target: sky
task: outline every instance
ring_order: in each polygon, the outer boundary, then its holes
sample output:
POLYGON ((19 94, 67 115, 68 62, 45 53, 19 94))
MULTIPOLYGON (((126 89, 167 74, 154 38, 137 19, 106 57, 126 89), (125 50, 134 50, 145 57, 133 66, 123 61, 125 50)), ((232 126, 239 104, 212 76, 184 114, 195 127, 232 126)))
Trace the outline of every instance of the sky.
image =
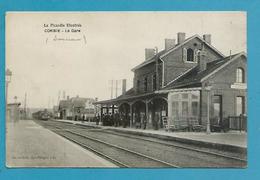
POLYGON ((8 102, 14 102, 17 96, 17 102, 24 104, 25 98, 25 93, 27 93, 27 107, 47 108, 57 104, 59 99, 63 99, 63 95, 73 97, 77 96, 95 98, 102 100, 111 98, 112 81, 113 79, 113 98, 116 94, 115 81, 118 80, 118 86, 117 95, 121 95, 121 79, 127 79, 127 90, 133 86, 133 73, 131 69, 144 61, 144 49, 157 47, 159 51, 164 49, 164 38, 173 38, 177 39, 177 32, 185 32, 187 38, 196 34, 203 36, 203 34, 211 34, 212 38, 212 45, 225 55, 246 51, 246 12, 92 12, 48 13, 40 12, 36 13, 16 12, 6 14, 6 67, 12 71, 13 75, 8 87, 8 102), (67 27, 67 24, 76 24, 75 27, 67 27), (49 32, 58 28, 61 32, 49 32), (53 27, 56 26, 61 26, 62 23, 66 27, 53 27))

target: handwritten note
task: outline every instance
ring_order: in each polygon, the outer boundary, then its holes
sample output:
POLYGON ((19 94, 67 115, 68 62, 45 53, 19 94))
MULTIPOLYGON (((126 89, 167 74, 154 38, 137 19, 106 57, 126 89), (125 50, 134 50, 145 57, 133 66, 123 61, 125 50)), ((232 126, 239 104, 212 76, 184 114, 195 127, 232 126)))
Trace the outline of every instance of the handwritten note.
POLYGON ((47 36, 46 39, 46 44, 50 42, 58 42, 62 41, 71 42, 83 42, 85 45, 87 41, 86 38, 82 31, 82 24, 78 23, 45 23, 43 24, 43 28, 44 34, 45 32, 47 36))

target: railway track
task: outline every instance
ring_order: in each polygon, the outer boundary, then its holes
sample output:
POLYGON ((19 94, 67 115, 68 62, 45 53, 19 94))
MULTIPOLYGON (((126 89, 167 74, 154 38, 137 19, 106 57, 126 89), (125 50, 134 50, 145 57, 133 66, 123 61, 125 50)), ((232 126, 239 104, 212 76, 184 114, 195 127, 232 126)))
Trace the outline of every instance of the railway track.
MULTIPOLYGON (((111 134, 122 136, 129 138, 133 138, 138 139, 144 141, 155 143, 156 143, 173 147, 183 149, 197 152, 214 156, 224 158, 230 159, 242 162, 247 163, 247 160, 242 158, 231 156, 224 154, 208 151, 195 148, 188 147, 188 146, 172 144, 172 143, 163 142, 147 139, 135 136, 127 135, 126 135, 122 133, 117 133, 109 131, 110 135, 111 134)), ((100 132, 103 133, 105 132, 100 132)))
POLYGON ((130 167, 146 167, 144 168, 153 167, 160 167, 179 168, 179 166, 148 156, 144 154, 127 149, 98 139, 72 131, 56 126, 52 126, 51 130, 55 132, 65 138, 87 149, 92 151, 97 154, 111 161, 121 167, 129 168, 130 167), (105 148, 106 152, 104 153, 103 151, 105 148), (54 127, 55 129, 52 128, 54 127))
MULTIPOLYGON (((213 156, 216 158, 221 158, 226 160, 224 161, 231 161, 238 164, 238 167, 243 167, 246 165, 247 161, 243 158, 235 157, 224 154, 213 152, 208 151, 182 145, 178 145, 171 143, 154 140, 149 139, 141 137, 135 135, 131 135, 120 133, 108 131, 104 131, 98 130, 97 129, 98 133, 102 133, 104 135, 109 135, 111 134, 117 136, 139 140, 145 142, 151 143, 158 144, 165 146, 176 148, 180 150, 185 150, 189 152, 194 152, 209 156, 213 156)), ((101 140, 90 136, 85 134, 84 132, 79 132, 85 129, 85 133, 87 128, 88 132, 93 131, 91 132, 96 131, 95 129, 91 129, 80 126, 81 130, 70 124, 63 124, 59 122, 52 122, 48 125, 51 126, 48 128, 53 128, 51 127, 55 126, 55 128, 60 128, 60 131, 65 130, 70 133, 81 137, 86 138, 89 140, 96 141, 100 143, 106 144, 108 146, 115 148, 119 147, 122 150, 127 151, 130 153, 132 152, 139 155, 145 157, 145 156, 150 157, 146 155, 141 153, 130 150, 124 147, 120 147, 116 145, 101 140), (74 128, 78 131, 76 132, 71 130, 74 128), (57 125, 61 126, 63 127, 58 127, 57 125)), ((159 164, 155 164, 155 166, 151 165, 147 166, 149 167, 180 167, 178 163, 177 162, 178 165, 167 162, 160 160, 157 158, 149 157, 155 160, 160 161, 164 163, 164 165, 162 166, 159 164)), ((128 164, 122 163, 126 165, 120 165, 122 167, 132 167, 131 165, 129 166, 127 165, 128 164)), ((98 154, 100 153, 99 152, 95 152, 98 154)), ((146 167, 146 166, 139 166, 142 167, 146 167)), ((99 154, 102 156, 105 156, 101 154, 99 154)), ((114 160, 111 161, 115 162, 114 160)), ((116 163, 119 164, 121 163, 116 163)))
POLYGON ((89 131, 97 131, 100 133, 106 134, 107 133, 119 136, 128 138, 132 138, 148 142, 157 143, 163 145, 171 146, 172 147, 194 151, 201 153, 208 154, 213 156, 225 158, 235 160, 242 162, 247 163, 247 160, 243 158, 237 156, 233 156, 217 152, 214 152, 197 148, 195 147, 188 146, 166 142, 164 141, 152 140, 148 138, 143 137, 136 135, 132 135, 124 133, 119 133, 111 130, 103 129, 99 129, 95 128, 91 129, 89 127, 83 126, 79 126, 83 129, 87 129, 89 131))

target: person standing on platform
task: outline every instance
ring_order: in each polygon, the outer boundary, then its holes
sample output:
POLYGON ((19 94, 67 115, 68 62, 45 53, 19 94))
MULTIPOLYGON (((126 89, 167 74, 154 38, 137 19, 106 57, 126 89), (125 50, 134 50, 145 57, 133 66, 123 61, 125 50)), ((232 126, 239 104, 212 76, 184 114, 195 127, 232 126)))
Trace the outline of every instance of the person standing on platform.
POLYGON ((99 125, 100 118, 99 113, 96 118, 96 125, 99 125))
POLYGON ((114 126, 117 127, 118 126, 119 116, 118 112, 116 112, 114 116, 114 120, 115 118, 114 123, 115 123, 114 126))
POLYGON ((147 122, 147 118, 145 114, 144 113, 143 120, 143 129, 146 129, 147 122))

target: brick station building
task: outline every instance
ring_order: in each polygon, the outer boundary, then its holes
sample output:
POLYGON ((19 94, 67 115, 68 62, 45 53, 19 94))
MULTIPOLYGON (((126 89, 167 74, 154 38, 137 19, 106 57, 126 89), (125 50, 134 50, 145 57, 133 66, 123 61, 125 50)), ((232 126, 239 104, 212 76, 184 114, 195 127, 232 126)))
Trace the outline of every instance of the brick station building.
POLYGON ((60 100, 59 105, 57 108, 58 118, 66 120, 87 120, 89 121, 93 119, 95 115, 96 110, 94 105, 92 104, 97 101, 97 99, 91 98, 83 98, 78 96, 76 97, 71 97, 71 99, 68 95, 67 98, 68 99, 60 100))
POLYGON ((211 44, 211 34, 206 34, 201 37, 198 34, 185 39, 185 33, 177 33, 177 44, 174 39, 165 39, 165 49, 159 52, 155 49, 145 49, 145 61, 138 65, 131 70, 134 72, 133 88, 114 99, 96 102, 101 105, 101 115, 109 112, 113 113, 115 108, 127 122, 128 126, 133 127, 146 121, 147 127, 156 129, 168 127, 180 128, 192 125, 199 125, 205 128, 210 119, 210 124, 222 127, 225 120, 231 117, 245 116, 247 112, 247 87, 246 83, 247 69, 247 58, 244 52, 232 55, 226 57, 211 44))

